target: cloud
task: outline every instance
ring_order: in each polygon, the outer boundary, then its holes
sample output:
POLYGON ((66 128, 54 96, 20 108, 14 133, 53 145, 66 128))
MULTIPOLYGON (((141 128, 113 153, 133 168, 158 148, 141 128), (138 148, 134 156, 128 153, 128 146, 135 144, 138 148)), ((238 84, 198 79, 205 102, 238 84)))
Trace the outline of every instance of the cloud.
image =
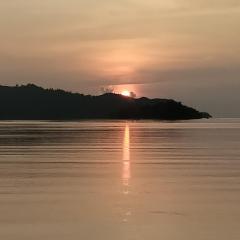
MULTIPOLYGON (((153 95, 164 87, 167 94, 184 99, 183 95, 178 94, 178 89, 188 89, 190 93, 200 83, 211 86, 217 84, 220 91, 216 92, 207 92, 209 99, 213 94, 217 100, 224 96, 224 89, 230 89, 233 84, 237 83, 240 74, 238 68, 240 61, 239 51, 240 31, 236 24, 240 21, 240 2, 232 0, 171 0, 167 1, 159 0, 87 0, 53 0, 49 1, 35 0, 13 0, 9 1, 0 1, 0 29, 1 33, 0 46, 0 83, 9 84, 33 82, 48 87, 61 87, 66 89, 96 93, 102 85, 136 84, 144 86, 143 95, 153 95)), ((228 91, 226 102, 231 97, 228 91)), ((193 100, 197 96, 189 94, 193 100)), ((198 101, 204 101, 199 96, 198 101)))

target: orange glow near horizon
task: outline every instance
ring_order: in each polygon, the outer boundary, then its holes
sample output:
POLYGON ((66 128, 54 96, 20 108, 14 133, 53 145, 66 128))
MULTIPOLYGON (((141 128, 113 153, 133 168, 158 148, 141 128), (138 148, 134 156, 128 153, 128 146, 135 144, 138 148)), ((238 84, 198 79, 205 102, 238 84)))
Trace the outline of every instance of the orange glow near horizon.
POLYGON ((135 96, 140 96, 138 95, 142 92, 140 91, 139 90, 139 86, 138 86, 135 84, 126 84, 122 85, 113 85, 112 88, 113 88, 115 93, 121 94, 123 96, 131 97, 131 93, 133 93, 137 95, 135 96))
POLYGON ((130 97, 131 94, 130 93, 128 90, 125 90, 121 92, 121 95, 128 97, 130 97))

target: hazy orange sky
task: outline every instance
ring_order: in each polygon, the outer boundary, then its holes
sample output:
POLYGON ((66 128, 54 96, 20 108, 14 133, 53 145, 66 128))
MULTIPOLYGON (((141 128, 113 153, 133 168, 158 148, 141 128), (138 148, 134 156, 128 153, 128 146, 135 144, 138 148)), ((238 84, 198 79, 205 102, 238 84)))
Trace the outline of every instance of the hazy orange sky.
POLYGON ((240 116, 239 106, 240 102, 240 30, 239 26, 240 18, 240 1, 235 0, 92 0, 12 0, 8 1, 0 1, 0 84, 11 85, 31 82, 46 87, 62 88, 78 92, 96 94, 100 93, 101 87, 111 85, 118 91, 125 89, 134 90, 138 96, 161 97, 174 98, 204 111, 208 111, 216 116, 240 116))

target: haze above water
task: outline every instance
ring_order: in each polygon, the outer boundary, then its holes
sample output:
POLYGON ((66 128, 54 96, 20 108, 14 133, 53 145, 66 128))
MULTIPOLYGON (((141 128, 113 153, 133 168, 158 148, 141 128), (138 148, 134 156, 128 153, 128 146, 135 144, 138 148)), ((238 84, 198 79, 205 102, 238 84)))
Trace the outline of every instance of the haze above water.
POLYGON ((92 121, 70 122, 0 122, 0 239, 9 240, 66 240, 85 239, 144 240, 148 239, 179 240, 234 240, 239 238, 240 234, 240 119, 213 119, 209 120, 201 120, 174 122, 140 121, 92 121))

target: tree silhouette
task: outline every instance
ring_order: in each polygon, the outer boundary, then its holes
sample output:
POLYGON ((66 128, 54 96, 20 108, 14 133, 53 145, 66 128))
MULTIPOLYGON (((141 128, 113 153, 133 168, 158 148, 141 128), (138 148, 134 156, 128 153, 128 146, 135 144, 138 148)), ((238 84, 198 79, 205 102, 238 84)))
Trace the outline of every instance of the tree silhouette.
POLYGON ((121 95, 107 92, 99 96, 83 95, 83 94, 67 92, 60 89, 47 89, 31 84, 12 87, 4 86, 0 86, 0 119, 80 119, 87 118, 138 119, 166 119, 170 120, 208 118, 211 116, 207 113, 202 113, 192 108, 185 106, 181 103, 170 99, 149 99, 144 97, 137 99, 135 94, 131 92, 131 97, 127 98, 121 95))

